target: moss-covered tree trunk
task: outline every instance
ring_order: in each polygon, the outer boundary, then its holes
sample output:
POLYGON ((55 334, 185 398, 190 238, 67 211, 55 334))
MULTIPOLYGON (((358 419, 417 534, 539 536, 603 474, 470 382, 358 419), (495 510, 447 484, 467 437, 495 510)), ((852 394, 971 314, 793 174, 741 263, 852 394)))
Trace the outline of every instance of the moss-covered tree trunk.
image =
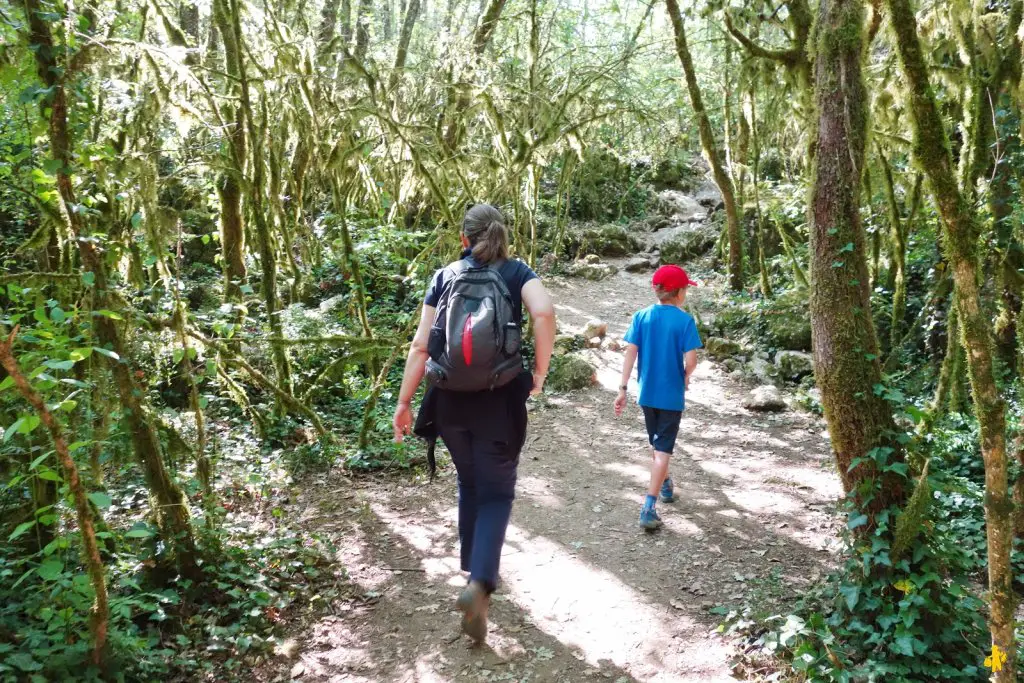
POLYGON ((220 222, 220 234, 225 300, 230 303, 239 303, 242 299, 242 289, 247 275, 244 261, 245 245, 245 229, 242 206, 242 186, 247 158, 247 140, 243 106, 238 102, 239 86, 237 80, 239 51, 232 20, 233 10, 231 0, 213 0, 213 20, 224 43, 226 71, 233 76, 227 89, 234 104, 223 108, 231 113, 229 127, 225 132, 227 147, 224 157, 227 167, 218 178, 216 184, 221 207, 220 222))
POLYGON ((909 0, 887 0, 894 34, 909 95, 909 107, 914 130, 912 154, 928 180, 945 228, 944 246, 955 283, 957 308, 980 433, 985 470, 985 500, 990 606, 989 622, 993 646, 1007 655, 1007 663, 993 677, 999 683, 1016 680, 1016 646, 1014 638, 1014 598, 1010 560, 1013 531, 1013 509, 1009 494, 1005 438, 1005 409, 995 381, 992 359, 991 323, 981 303, 976 242, 977 231, 973 209, 960 192, 949 140, 935 99, 917 31, 917 21, 909 0))
POLYGON ((712 126, 703 102, 686 36, 684 24, 679 5, 677 0, 666 0, 667 10, 674 30, 676 51, 682 65, 689 97, 697 122, 702 148, 711 168, 716 183, 722 195, 725 207, 729 245, 729 287, 734 291, 741 291, 743 287, 743 258, 742 235, 740 228, 738 210, 733 183, 724 164, 721 151, 717 147, 712 126))
POLYGON ((761 206, 759 184, 760 162, 761 150, 760 131, 757 118, 756 97, 752 87, 746 95, 746 106, 749 116, 749 126, 752 149, 752 183, 755 205, 757 252, 759 279, 762 296, 769 299, 772 295, 770 277, 765 258, 764 234, 765 232, 764 219, 761 206))
MULTIPOLYGON (((111 371, 124 412, 125 430, 130 436, 134 451, 154 501, 154 513, 163 538, 183 572, 194 575, 198 566, 190 516, 185 496, 166 468, 158 435, 149 419, 143 389, 138 385, 126 359, 127 355, 121 331, 110 317, 98 315, 93 318, 94 334, 107 350, 111 371)), ((67 88, 60 75, 64 73, 57 63, 57 46, 39 0, 25 0, 25 10, 30 29, 28 38, 32 44, 39 78, 51 91, 48 102, 43 103, 44 111, 48 111, 50 151, 52 159, 57 162, 56 179, 61 214, 68 230, 77 243, 83 272, 93 272, 94 308, 98 310, 118 308, 110 292, 107 265, 94 239, 83 239, 88 236, 81 213, 71 209, 77 204, 71 173, 75 164, 67 115, 68 109, 67 88)))
POLYGON ((839 473, 846 493, 855 495, 859 510, 871 513, 902 503, 906 495, 902 478, 880 473, 873 459, 865 457, 875 448, 891 448, 890 460, 901 460, 902 452, 890 436, 895 428, 889 406, 873 389, 881 380, 878 346, 870 309, 868 270, 865 257, 865 237, 859 210, 864 159, 867 112, 861 64, 864 50, 864 11, 862 0, 821 0, 815 53, 816 75, 815 98, 817 113, 816 149, 809 205, 811 294, 810 305, 815 372, 839 473), (861 482, 882 476, 878 490, 864 491, 861 482), (859 498, 864 493, 873 494, 869 502, 859 498), (863 458, 862 463, 851 468, 855 459, 863 458))
POLYGON ((890 228, 890 276, 893 292, 889 347, 891 352, 901 337, 903 322, 906 312, 906 242, 905 223, 901 220, 900 209, 896 194, 894 181, 890 162, 879 144, 878 156, 881 161, 890 228))

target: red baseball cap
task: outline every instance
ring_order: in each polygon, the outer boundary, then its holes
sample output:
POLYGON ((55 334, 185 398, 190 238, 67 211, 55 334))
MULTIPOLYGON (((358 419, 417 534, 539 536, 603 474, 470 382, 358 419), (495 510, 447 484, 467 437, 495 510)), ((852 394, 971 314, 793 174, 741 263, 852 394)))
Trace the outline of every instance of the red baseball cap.
POLYGON ((654 274, 652 280, 653 285, 669 291, 681 289, 688 286, 698 286, 697 283, 690 279, 686 271, 676 265, 664 265, 658 269, 654 274))

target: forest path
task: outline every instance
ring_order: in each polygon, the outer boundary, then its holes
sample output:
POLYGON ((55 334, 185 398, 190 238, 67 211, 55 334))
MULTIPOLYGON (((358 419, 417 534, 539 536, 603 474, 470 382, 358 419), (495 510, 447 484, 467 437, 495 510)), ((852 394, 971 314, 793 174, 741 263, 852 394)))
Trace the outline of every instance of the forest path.
MULTIPOLYGON (((658 505, 666 526, 650 535, 636 527, 648 474, 649 452, 642 415, 634 403, 618 420, 611 409, 622 361, 619 352, 588 351, 597 365, 600 386, 566 396, 547 396, 533 402, 529 434, 520 465, 518 495, 502 562, 502 584, 494 598, 488 645, 474 649, 460 636, 453 601, 466 579, 459 573, 455 473, 448 464, 431 485, 423 477, 383 475, 352 483, 337 474, 301 494, 291 512, 334 540, 352 586, 350 598, 333 602, 330 612, 298 634, 298 658, 280 662, 280 680, 380 682, 517 681, 574 683, 578 681, 732 681, 732 646, 714 631, 721 617, 708 611, 715 605, 737 603, 749 590, 793 596, 831 564, 828 548, 835 536, 834 504, 841 491, 831 463, 822 421, 803 412, 760 415, 741 408, 746 387, 703 358, 693 378, 672 467, 678 502, 658 505)), ((649 276, 621 272, 603 281, 549 280, 562 328, 580 327, 594 316, 609 321, 611 334, 621 337, 632 313, 650 302, 649 276)), ((719 294, 715 285, 691 291, 694 301, 719 294)))

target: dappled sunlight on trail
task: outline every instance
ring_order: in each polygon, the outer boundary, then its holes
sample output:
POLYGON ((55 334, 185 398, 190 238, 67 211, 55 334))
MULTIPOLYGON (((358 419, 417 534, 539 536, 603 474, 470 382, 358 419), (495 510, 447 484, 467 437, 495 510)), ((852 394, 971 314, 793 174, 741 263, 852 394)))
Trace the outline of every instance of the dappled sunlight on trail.
MULTIPOLYGON (((347 523, 329 525, 354 591, 348 602, 334 605, 334 616, 310 627, 303 638, 304 680, 444 682, 500 680, 563 683, 594 681, 731 681, 732 644, 716 633, 720 617, 710 611, 714 606, 736 604, 753 586, 764 585, 781 593, 796 594, 832 564, 828 546, 835 533, 834 507, 840 491, 818 419, 795 411, 766 418, 738 407, 747 389, 705 361, 694 375, 671 469, 678 501, 659 505, 665 526, 656 534, 643 534, 635 524, 649 474, 650 453, 641 415, 634 404, 617 420, 611 408, 621 355, 607 350, 586 351, 598 369, 598 386, 570 396, 546 396, 531 402, 530 430, 522 456, 518 492, 502 561, 501 583, 491 606, 491 630, 486 647, 471 649, 459 635, 453 599, 466 580, 459 570, 455 478, 451 465, 443 466, 435 483, 390 475, 358 482, 334 508, 347 523)), ((563 326, 580 326, 616 306, 623 310, 610 325, 613 334, 622 334, 630 312, 643 306, 647 296, 640 277, 620 273, 613 282, 596 283, 598 288, 629 288, 627 297, 593 290, 585 300, 562 305, 563 326)), ((556 299, 576 284, 552 286, 556 299)), ((311 493, 305 505, 324 505, 311 493)))

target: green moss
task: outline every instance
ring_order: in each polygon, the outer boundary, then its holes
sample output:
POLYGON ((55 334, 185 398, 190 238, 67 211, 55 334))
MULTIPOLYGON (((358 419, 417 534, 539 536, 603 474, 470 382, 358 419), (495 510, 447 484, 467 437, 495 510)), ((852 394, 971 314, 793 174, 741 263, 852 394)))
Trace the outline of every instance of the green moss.
POLYGON ((578 355, 570 353, 552 358, 546 383, 547 387, 556 392, 568 392, 589 387, 594 383, 595 369, 585 359, 578 355))

